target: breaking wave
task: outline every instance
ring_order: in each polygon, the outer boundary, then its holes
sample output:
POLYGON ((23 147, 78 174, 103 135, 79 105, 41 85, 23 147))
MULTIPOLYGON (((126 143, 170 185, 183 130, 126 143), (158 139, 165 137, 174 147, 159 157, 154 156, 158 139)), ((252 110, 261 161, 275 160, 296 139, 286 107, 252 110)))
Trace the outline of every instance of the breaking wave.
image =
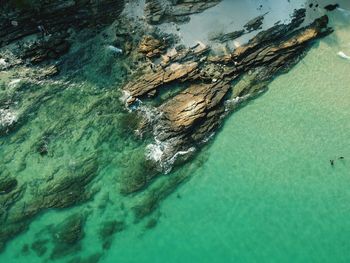
POLYGON ((171 153, 174 151, 174 147, 172 146, 171 142, 162 142, 156 139, 155 138, 155 143, 150 144, 146 146, 146 158, 158 164, 161 172, 163 172, 167 175, 172 169, 174 164, 178 157, 187 155, 196 151, 195 147, 190 147, 189 149, 182 151, 178 151, 174 154, 171 153))
POLYGON ((0 128, 2 128, 10 126, 13 124, 17 121, 17 113, 9 109, 0 109, 0 128))

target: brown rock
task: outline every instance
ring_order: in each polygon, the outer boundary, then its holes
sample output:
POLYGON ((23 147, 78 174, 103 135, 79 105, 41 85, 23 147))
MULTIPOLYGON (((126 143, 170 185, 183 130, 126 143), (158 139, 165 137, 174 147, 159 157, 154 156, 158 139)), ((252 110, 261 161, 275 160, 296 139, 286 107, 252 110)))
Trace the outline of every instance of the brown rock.
POLYGON ((144 53, 148 58, 158 57, 163 53, 165 52, 166 47, 164 42, 153 37, 148 35, 147 35, 143 37, 139 45, 139 47, 138 49, 140 53, 144 53))

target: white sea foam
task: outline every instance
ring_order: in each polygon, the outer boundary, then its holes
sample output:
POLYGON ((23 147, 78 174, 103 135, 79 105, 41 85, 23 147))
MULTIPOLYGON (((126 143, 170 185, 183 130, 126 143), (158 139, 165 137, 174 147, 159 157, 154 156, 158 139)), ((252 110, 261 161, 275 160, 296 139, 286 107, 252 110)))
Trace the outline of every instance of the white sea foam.
POLYGON ((4 58, 0 58, 0 68, 6 68, 8 64, 4 58))
POLYGON ((149 144, 146 148, 146 158, 158 164, 160 169, 160 171, 164 172, 165 174, 169 173, 172 169, 174 164, 178 157, 182 156, 187 155, 194 152, 195 151, 195 147, 191 147, 188 149, 183 151, 179 151, 174 154, 175 155, 169 156, 173 150, 173 147, 171 143, 172 142, 162 142, 156 139, 155 138, 155 143, 149 144))
POLYGON ((215 133, 214 131, 213 133, 212 133, 207 137, 202 140, 202 143, 206 143, 212 139, 214 137, 215 133))
POLYGON ((341 12, 347 16, 350 16, 350 11, 339 7, 336 9, 341 12))
POLYGON ((8 86, 11 88, 15 88, 21 81, 21 79, 16 79, 12 80, 11 82, 9 82, 8 86))
POLYGON ((156 109, 158 108, 142 105, 138 108, 138 109, 142 115, 148 122, 152 123, 159 119, 159 118, 161 115, 161 113, 156 109))
POLYGON ((166 144, 159 141, 156 141, 155 143, 147 145, 146 150, 146 158, 155 162, 160 163, 163 161, 164 157, 164 152, 166 151, 167 147, 167 145, 166 144))
POLYGON ((233 108, 237 105, 246 100, 252 95, 248 94, 246 95, 245 95, 241 97, 238 96, 232 99, 225 101, 225 111, 228 112, 232 110, 232 108, 233 108))
POLYGON ((117 54, 122 54, 123 52, 123 50, 114 46, 110 45, 109 46, 108 44, 107 49, 117 54))
POLYGON ((13 124, 17 121, 17 113, 9 109, 0 109, 0 127, 7 127, 13 124))
POLYGON ((125 104, 126 104, 127 100, 131 97, 131 95, 128 91, 124 90, 122 90, 122 96, 120 97, 120 101, 125 104))
POLYGON ((341 51, 337 53, 338 55, 339 56, 345 59, 350 60, 350 56, 346 54, 342 51, 341 51))

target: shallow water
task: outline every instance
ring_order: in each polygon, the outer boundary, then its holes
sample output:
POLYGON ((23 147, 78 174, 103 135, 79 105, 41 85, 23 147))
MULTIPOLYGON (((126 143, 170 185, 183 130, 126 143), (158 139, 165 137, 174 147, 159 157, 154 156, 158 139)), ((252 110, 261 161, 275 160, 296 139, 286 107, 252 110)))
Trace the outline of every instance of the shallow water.
POLYGON ((56 169, 69 170, 81 158, 97 155, 100 170, 93 187, 101 188, 91 201, 70 209, 49 211, 38 216, 30 226, 29 230, 9 243, 5 252, 0 255, 1 262, 47 262, 53 245, 50 226, 58 224, 69 215, 76 213, 87 214, 82 249, 56 262, 69 262, 68 258, 75 258, 79 262, 100 257, 100 262, 153 262, 349 262, 350 258, 350 210, 348 206, 350 199, 350 147, 348 143, 350 135, 350 62, 336 55, 340 50, 350 55, 350 21, 346 15, 336 12, 330 17, 335 33, 317 43, 300 63, 287 74, 277 77, 269 87, 269 91, 228 118, 224 126, 211 143, 191 162, 169 175, 175 178, 190 179, 162 202, 160 209, 140 223, 134 224, 130 208, 142 201, 151 191, 166 182, 166 177, 158 179, 148 191, 138 196, 120 196, 120 177, 139 170, 139 160, 143 157, 146 143, 131 137, 132 125, 125 125, 129 117, 118 101, 120 95, 114 87, 122 70, 119 66, 109 67, 112 62, 107 51, 97 45, 86 53, 96 53, 96 61, 87 59, 87 54, 78 55, 86 63, 83 71, 76 65, 76 71, 68 81, 75 84, 45 83, 41 88, 58 90, 54 99, 46 101, 33 117, 14 135, 1 141, 1 164, 24 180, 30 182, 36 177, 38 184, 56 169), (110 249, 103 250, 99 233, 102 223, 114 219, 127 222, 127 228, 113 237, 110 249), (31 151, 43 132, 52 131, 49 154, 54 158, 42 158, 31 151), (23 251, 23 247, 38 240, 47 240, 47 251, 40 259, 31 248, 28 252, 23 251), (335 160, 334 168, 329 164, 331 159, 335 160), (98 60, 99 68, 93 68, 98 60), (341 156, 345 156, 345 160, 337 160, 341 156))
POLYGON ((337 57, 337 53, 340 48, 350 50, 349 22, 343 19, 332 20, 337 29, 334 34, 321 41, 309 53, 292 71, 274 80, 268 92, 231 116, 226 122, 224 127, 216 137, 208 152, 209 156, 207 162, 195 172, 192 179, 162 204, 160 222, 156 228, 140 238, 123 236, 103 262, 113 262, 113 258, 124 262, 350 262, 350 244, 348 240, 350 233, 350 210, 348 204, 350 200, 350 147, 348 142, 350 135, 350 62, 337 57), (336 160, 333 168, 328 161, 344 155, 346 160, 336 160))

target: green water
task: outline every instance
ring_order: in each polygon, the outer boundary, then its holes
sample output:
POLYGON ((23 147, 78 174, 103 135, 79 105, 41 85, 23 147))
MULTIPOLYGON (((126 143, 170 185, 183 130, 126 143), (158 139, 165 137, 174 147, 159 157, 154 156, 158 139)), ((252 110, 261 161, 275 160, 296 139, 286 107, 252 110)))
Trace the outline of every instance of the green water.
MULTIPOLYGON (((10 138, 12 143, 3 142, 2 158, 6 159, 6 167, 24 180, 30 181, 39 175, 44 177, 57 167, 70 167, 78 159, 89 155, 98 156, 99 174, 93 185, 101 189, 93 199, 79 206, 63 210, 51 210, 36 217, 26 232, 9 243, 4 253, 0 255, 0 262, 48 262, 49 251, 40 259, 32 250, 23 253, 23 246, 39 239, 52 240, 46 226, 57 224, 75 212, 88 214, 84 230, 85 234, 81 250, 56 262, 68 262, 72 258, 84 262, 97 262, 92 256, 100 257, 100 262, 144 263, 176 262, 350 262, 350 144, 350 62, 337 56, 337 52, 341 50, 350 55, 350 18, 338 16, 331 19, 336 32, 315 45, 301 62, 287 74, 280 76, 271 83, 269 91, 228 118, 224 126, 207 147, 193 161, 169 175, 159 178, 146 192, 125 197, 119 194, 120 178, 138 170, 138 160, 143 157, 145 143, 126 135, 130 130, 121 127, 127 114, 118 103, 118 94, 113 85, 117 79, 100 80, 104 76, 119 72, 119 66, 106 70, 103 64, 98 70, 89 69, 77 75, 88 80, 78 84, 79 89, 69 86, 56 97, 45 104, 53 109, 41 107, 32 119, 10 138), (130 209, 168 181, 169 176, 188 180, 161 203, 160 208, 143 221, 135 224, 130 209), (22 156, 48 126, 57 131, 52 137, 51 147, 54 158, 44 158, 31 153, 22 156), (115 234, 110 249, 103 250, 98 232, 102 223, 114 219, 122 220, 128 223, 125 230, 115 234), (149 230, 144 226, 153 219, 158 224, 149 230), (27 141, 19 141, 15 138, 24 134, 27 141), (334 167, 330 165, 329 159, 336 159, 334 167), (337 160, 341 156, 345 156, 345 160, 337 160)), ((101 50, 99 63, 111 63, 101 50)), ((52 249, 53 243, 48 240, 47 250, 52 249)), ((44 87, 51 88, 58 84, 51 84, 44 87)), ((89 61, 91 68, 96 61, 89 61)))

